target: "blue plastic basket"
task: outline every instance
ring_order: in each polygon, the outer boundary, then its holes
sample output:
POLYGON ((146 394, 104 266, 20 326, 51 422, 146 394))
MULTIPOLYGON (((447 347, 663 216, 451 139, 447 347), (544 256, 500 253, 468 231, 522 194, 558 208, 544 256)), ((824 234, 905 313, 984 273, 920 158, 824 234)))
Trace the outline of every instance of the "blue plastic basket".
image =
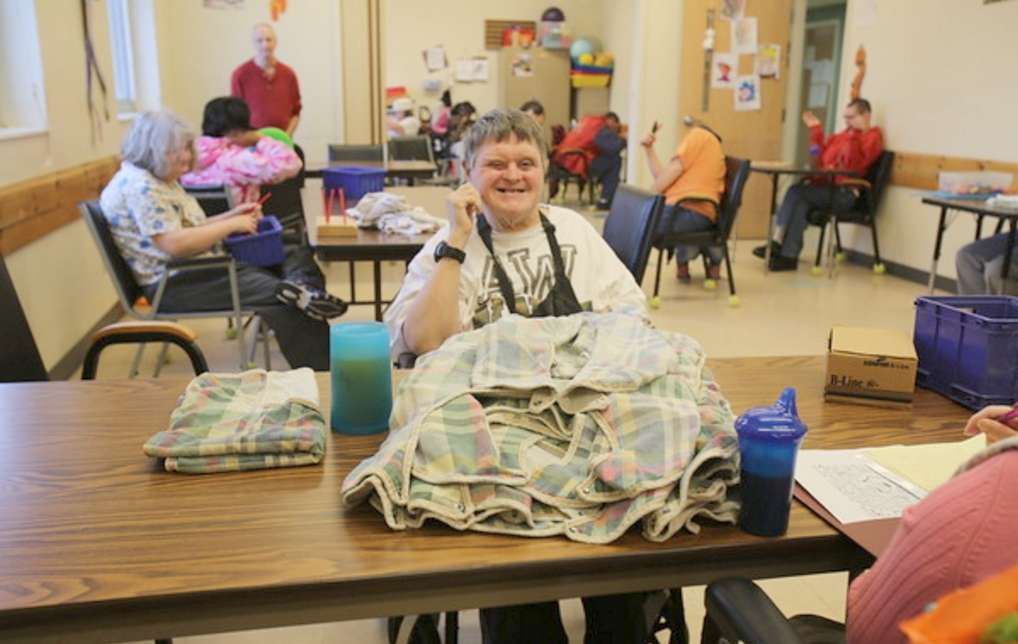
POLYGON ((944 297, 920 297, 915 301, 916 311, 914 343, 918 358, 918 385, 938 392, 971 409, 978 409, 990 404, 1011 404, 1018 399, 1018 297, 1004 296, 948 296, 944 297))
POLYGON ((276 216, 268 215, 259 220, 257 232, 249 235, 239 234, 232 234, 224 240, 225 247, 236 260, 257 266, 272 266, 282 264, 285 258, 285 253, 282 236, 282 227, 276 216))
POLYGON ((328 190, 340 189, 344 191, 345 198, 348 203, 354 202, 370 192, 381 192, 384 188, 385 171, 379 169, 354 166, 345 167, 329 167, 322 170, 323 187, 328 190))

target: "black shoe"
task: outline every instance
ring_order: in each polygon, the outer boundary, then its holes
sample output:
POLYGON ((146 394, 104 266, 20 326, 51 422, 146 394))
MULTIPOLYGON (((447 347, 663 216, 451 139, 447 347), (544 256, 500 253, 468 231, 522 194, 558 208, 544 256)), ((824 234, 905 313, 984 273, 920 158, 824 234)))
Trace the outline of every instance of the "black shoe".
POLYGON ((598 210, 609 210, 611 203, 606 200, 597 200, 595 207, 598 210))
POLYGON ((790 258, 779 255, 774 255, 770 258, 769 269, 776 272, 783 271, 793 271, 797 270, 798 264, 798 258, 790 258))
POLYGON ((341 316, 347 311, 348 305, 341 299, 321 290, 288 280, 282 280, 277 287, 275 295, 279 301, 296 307, 309 317, 316 320, 326 322, 330 319, 341 316))
MULTIPOLYGON (((766 245, 761 245, 752 250, 753 255, 760 258, 764 258, 766 255, 766 245)), ((771 257, 775 257, 780 253, 781 245, 777 242, 772 240, 770 243, 771 245, 771 257)))

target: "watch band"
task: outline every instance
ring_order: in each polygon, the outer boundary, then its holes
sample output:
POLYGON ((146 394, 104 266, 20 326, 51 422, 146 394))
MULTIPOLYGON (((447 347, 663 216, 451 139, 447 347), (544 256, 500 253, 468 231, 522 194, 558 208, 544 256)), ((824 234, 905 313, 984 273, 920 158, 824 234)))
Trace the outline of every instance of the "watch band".
POLYGON ((455 260, 462 264, 466 260, 466 255, 464 251, 449 245, 444 240, 436 246, 434 256, 436 263, 444 258, 450 258, 455 260))

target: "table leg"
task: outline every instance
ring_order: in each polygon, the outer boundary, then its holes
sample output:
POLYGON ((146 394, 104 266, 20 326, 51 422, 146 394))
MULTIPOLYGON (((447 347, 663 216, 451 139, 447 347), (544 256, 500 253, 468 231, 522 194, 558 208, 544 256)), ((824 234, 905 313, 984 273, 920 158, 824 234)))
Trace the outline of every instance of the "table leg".
POLYGON ((355 261, 351 260, 349 263, 350 289, 351 287, 350 302, 351 304, 356 303, 357 299, 355 289, 356 282, 355 275, 355 261))
POLYGON ((376 259, 373 263, 374 275, 374 298, 375 320, 381 322, 382 320, 381 270, 381 261, 376 259))
POLYGON ((975 237, 975 241, 981 240, 981 233, 984 217, 985 216, 981 214, 976 215, 977 221, 975 237))
POLYGON ((773 237, 773 232, 776 213, 776 195, 778 187, 778 174, 772 174, 772 189, 770 207, 770 212, 768 222, 768 230, 767 237, 765 241, 765 263, 764 265, 765 273, 769 272, 769 267, 771 255, 771 240, 773 237))
POLYGON ((941 208, 937 234, 930 271, 928 283, 928 290, 931 295, 935 292, 936 271, 939 260, 947 212, 947 206, 941 208))
POLYGON ((1001 272, 1001 294, 1006 293, 1006 281, 1008 277, 1011 259, 1016 238, 1016 225, 1018 225, 1018 220, 1012 217, 1010 220, 1010 229, 1008 235, 1008 240, 1001 272))

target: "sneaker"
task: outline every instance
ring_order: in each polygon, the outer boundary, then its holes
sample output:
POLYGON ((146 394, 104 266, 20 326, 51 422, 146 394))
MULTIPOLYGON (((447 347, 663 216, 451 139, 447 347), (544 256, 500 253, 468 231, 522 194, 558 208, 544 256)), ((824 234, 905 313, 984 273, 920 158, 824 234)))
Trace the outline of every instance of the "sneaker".
POLYGON ((793 271, 797 270, 798 264, 798 258, 790 258, 779 255, 774 255, 770 258, 769 269, 772 271, 778 272, 783 271, 793 271))
POLYGON ((707 279, 713 280, 717 281, 721 279, 721 264, 714 264, 709 262, 707 269, 707 279))
POLYGON ((601 199, 596 202, 595 208, 598 210, 610 210, 610 203, 606 200, 601 199))
POLYGON ((288 280, 282 280, 277 287, 275 295, 279 301, 294 306, 312 319, 326 322, 330 319, 341 316, 346 312, 348 305, 341 299, 322 290, 288 280))
MULTIPOLYGON (((770 243, 771 245, 771 258, 779 255, 782 246, 777 242, 772 240, 770 243)), ((766 245, 761 245, 752 250, 753 255, 760 258, 764 258, 766 254, 766 245)))
POLYGON ((677 279, 681 282, 687 284, 691 282, 691 277, 690 275, 688 262, 677 262, 677 279))

